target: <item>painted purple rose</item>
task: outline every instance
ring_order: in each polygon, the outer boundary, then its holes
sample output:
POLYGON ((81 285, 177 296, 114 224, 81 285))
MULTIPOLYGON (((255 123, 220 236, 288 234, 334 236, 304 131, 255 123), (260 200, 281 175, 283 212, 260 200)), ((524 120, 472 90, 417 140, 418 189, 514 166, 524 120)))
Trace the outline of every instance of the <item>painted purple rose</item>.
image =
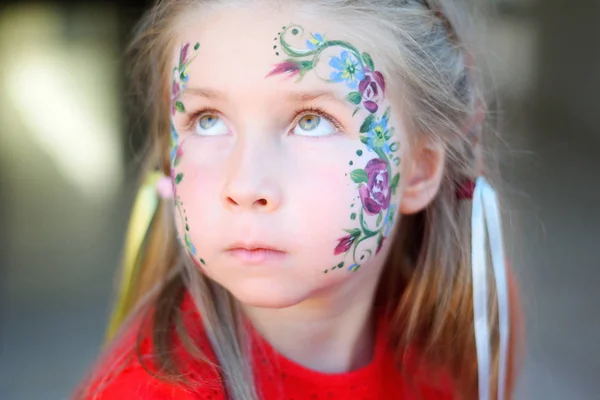
POLYGON ((346 253, 351 247, 357 236, 355 235, 348 235, 339 239, 339 242, 334 251, 334 255, 338 255, 344 253, 346 253))
POLYGON ((287 61, 277 64, 274 68, 266 77, 270 77, 276 75, 283 74, 287 74, 290 76, 294 76, 299 74, 300 70, 300 66, 298 63, 291 61, 287 61))
POLYGON ((179 65, 181 69, 187 62, 188 60, 188 54, 190 45, 191 44, 187 43, 181 48, 180 52, 179 65))
POLYGON ((177 110, 176 105, 177 101, 179 100, 179 96, 181 91, 181 88, 179 82, 175 81, 174 81, 172 86, 171 101, 171 115, 173 116, 175 115, 177 110))
POLYGON ((369 161, 364 169, 367 174, 368 178, 367 184, 362 184, 359 189, 359 193, 365 212, 371 215, 375 215, 388 208, 390 201, 391 190, 390 189, 388 172, 386 162, 380 158, 376 158, 369 161))
POLYGON ((383 98, 385 90, 385 83, 383 75, 378 71, 372 71, 366 68, 364 80, 363 78, 359 84, 358 89, 362 96, 363 101, 363 105, 369 112, 374 113, 378 110, 378 104, 383 98))
POLYGON ((378 254, 383 246, 384 242, 386 238, 387 237, 381 236, 380 236, 378 240, 377 245, 376 254, 378 254))

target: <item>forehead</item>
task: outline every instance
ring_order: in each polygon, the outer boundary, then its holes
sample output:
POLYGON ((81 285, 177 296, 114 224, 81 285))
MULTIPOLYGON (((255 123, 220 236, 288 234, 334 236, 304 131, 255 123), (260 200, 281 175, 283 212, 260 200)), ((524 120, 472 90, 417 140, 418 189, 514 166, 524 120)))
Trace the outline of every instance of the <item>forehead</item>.
MULTIPOLYGON (((278 93, 287 88, 298 89, 298 85, 307 90, 315 90, 344 91, 343 85, 329 85, 315 74, 309 73, 299 82, 295 79, 284 79, 280 77, 265 78, 276 65, 290 58, 280 47, 279 35, 286 26, 291 24, 298 25, 303 30, 289 40, 291 45, 300 48, 306 48, 306 41, 314 34, 324 34, 329 39, 340 39, 350 41, 361 50, 365 50, 362 45, 337 23, 325 17, 316 18, 303 13, 298 9, 291 11, 256 4, 242 7, 213 10, 202 16, 188 15, 186 26, 177 37, 173 58, 173 66, 177 63, 181 46, 186 43, 199 43, 198 51, 194 52, 195 57, 188 67, 189 86, 218 89, 218 91, 252 98, 267 93, 278 93)), ((320 63, 322 67, 327 68, 327 57, 323 57, 320 63)), ((321 77, 327 77, 328 73, 325 69, 321 77)))

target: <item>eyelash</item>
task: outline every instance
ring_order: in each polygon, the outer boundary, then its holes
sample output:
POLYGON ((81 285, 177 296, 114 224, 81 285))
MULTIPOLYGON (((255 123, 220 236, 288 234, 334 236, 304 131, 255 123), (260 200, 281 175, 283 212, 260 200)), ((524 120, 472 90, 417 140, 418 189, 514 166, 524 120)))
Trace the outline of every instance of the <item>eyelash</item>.
POLYGON ((187 121, 185 125, 186 129, 186 130, 190 130, 194 128, 196 126, 195 125, 203 114, 212 114, 216 115, 220 117, 220 113, 216 110, 212 108, 205 107, 193 113, 189 116, 187 121))
MULTIPOLYGON (((325 119, 331 123, 338 131, 338 133, 344 130, 343 126, 334 118, 329 114, 322 109, 318 107, 307 107, 302 109, 301 109, 295 113, 296 115, 294 118, 292 126, 295 126, 303 116, 310 114, 318 115, 320 117, 325 119)), ((322 139, 328 136, 322 137, 313 137, 316 139, 322 139)))
MULTIPOLYGON (((292 126, 295 126, 303 116, 310 114, 318 115, 318 116, 327 120, 334 125, 336 129, 340 132, 344 130, 343 126, 334 118, 329 114, 319 107, 305 107, 295 112, 295 117, 294 117, 292 126)), ((220 117, 220 113, 215 109, 206 107, 199 110, 190 115, 185 125, 187 130, 193 129, 199 118, 206 114, 212 114, 216 115, 220 117)), ((321 138, 320 136, 315 138, 321 138)))

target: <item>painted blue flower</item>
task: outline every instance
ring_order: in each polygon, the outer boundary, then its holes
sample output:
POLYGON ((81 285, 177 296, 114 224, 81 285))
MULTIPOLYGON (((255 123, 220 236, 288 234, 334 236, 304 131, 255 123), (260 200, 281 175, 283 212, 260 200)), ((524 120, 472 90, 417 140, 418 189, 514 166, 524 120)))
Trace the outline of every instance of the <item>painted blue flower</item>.
POLYGON ((351 265, 348 269, 349 272, 354 272, 358 270, 360 266, 360 265, 355 263, 351 265))
POLYGON ((187 65, 181 72, 180 76, 181 80, 183 83, 187 83, 189 80, 189 75, 187 65))
POLYGON ((354 56, 347 51, 343 51, 339 57, 331 57, 329 65, 336 70, 330 73, 330 80, 334 82, 344 82, 350 89, 357 89, 359 82, 364 79, 365 75, 363 67, 355 56, 354 56))
POLYGON ((176 146, 171 149, 170 156, 171 163, 174 163, 175 161, 178 148, 177 146, 176 146))
POLYGON ((179 135, 173 123, 171 123, 171 147, 170 158, 173 163, 175 159, 177 154, 178 147, 178 143, 179 135))
POLYGON ((378 121, 374 119, 370 126, 368 131, 366 135, 368 139, 367 144, 368 148, 371 150, 378 148, 382 150, 386 155, 391 153, 390 143, 386 137, 388 134, 388 126, 389 118, 386 114, 378 121))
POLYGON ((324 39, 321 34, 317 33, 313 34, 312 33, 310 38, 306 40, 306 45, 308 49, 313 50, 323 44, 324 40, 324 39))
POLYGON ((390 232, 393 224, 395 212, 396 210, 396 206, 392 205, 391 204, 387 211, 384 221, 384 229, 385 227, 384 237, 389 237, 390 232))
POLYGON ((188 234, 186 233, 184 237, 185 237, 185 242, 187 247, 191 254, 195 256, 196 254, 196 249, 190 238, 188 234))

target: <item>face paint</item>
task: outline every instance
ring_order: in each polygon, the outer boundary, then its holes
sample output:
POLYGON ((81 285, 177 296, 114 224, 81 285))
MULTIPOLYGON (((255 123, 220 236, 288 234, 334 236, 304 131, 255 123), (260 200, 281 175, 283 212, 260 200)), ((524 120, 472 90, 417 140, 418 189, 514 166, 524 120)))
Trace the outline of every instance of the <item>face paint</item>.
MULTIPOLYGON (((390 108, 382 108, 385 92, 385 81, 382 73, 376 70, 372 57, 366 52, 361 52, 350 43, 340 40, 328 40, 321 34, 313 32, 305 42, 305 48, 292 47, 287 39, 288 34, 299 38, 304 32, 301 26, 284 27, 275 40, 279 42, 279 47, 289 58, 275 66, 267 76, 284 75, 296 77, 298 82, 310 71, 315 71, 324 50, 331 48, 340 48, 338 56, 330 56, 328 64, 330 72, 327 78, 319 77, 329 83, 343 84, 350 90, 346 97, 347 101, 355 106, 353 117, 360 110, 366 110, 368 115, 360 126, 360 140, 369 153, 375 154, 367 163, 365 167, 352 170, 349 175, 351 180, 357 185, 357 191, 362 207, 356 212, 351 213, 350 218, 357 226, 351 229, 345 229, 345 235, 339 239, 333 251, 334 255, 345 254, 346 260, 323 272, 344 268, 349 262, 348 270, 354 272, 375 253, 380 251, 394 224, 397 206, 391 202, 391 198, 396 195, 400 177, 399 169, 400 159, 396 154, 399 149, 399 143, 394 140, 394 128, 390 126, 390 108), (372 247, 357 253, 359 245, 367 240, 373 241, 372 247)), ((359 158, 363 155, 363 150, 359 149, 355 152, 359 158)), ((279 56, 278 46, 274 45, 274 49, 279 56)), ((350 160, 349 165, 355 164, 350 160)))
MULTIPOLYGON (((196 265, 203 270, 202 265, 205 265, 205 261, 197 255, 196 248, 193 243, 190 236, 190 226, 185 211, 184 205, 177 193, 177 187, 183 180, 183 173, 177 172, 177 168, 183 156, 183 143, 180 142, 179 134, 175 128, 174 119, 177 112, 184 113, 186 108, 180 98, 182 92, 189 79, 188 71, 188 67, 195 57, 189 58, 190 44, 186 43, 181 47, 177 64, 173 70, 172 79, 171 102, 171 150, 170 154, 171 166, 171 174, 175 204, 175 210, 181 226, 184 232, 183 241, 179 235, 179 239, 196 265)), ((196 43, 193 48, 194 52, 199 49, 199 43, 196 43)))

